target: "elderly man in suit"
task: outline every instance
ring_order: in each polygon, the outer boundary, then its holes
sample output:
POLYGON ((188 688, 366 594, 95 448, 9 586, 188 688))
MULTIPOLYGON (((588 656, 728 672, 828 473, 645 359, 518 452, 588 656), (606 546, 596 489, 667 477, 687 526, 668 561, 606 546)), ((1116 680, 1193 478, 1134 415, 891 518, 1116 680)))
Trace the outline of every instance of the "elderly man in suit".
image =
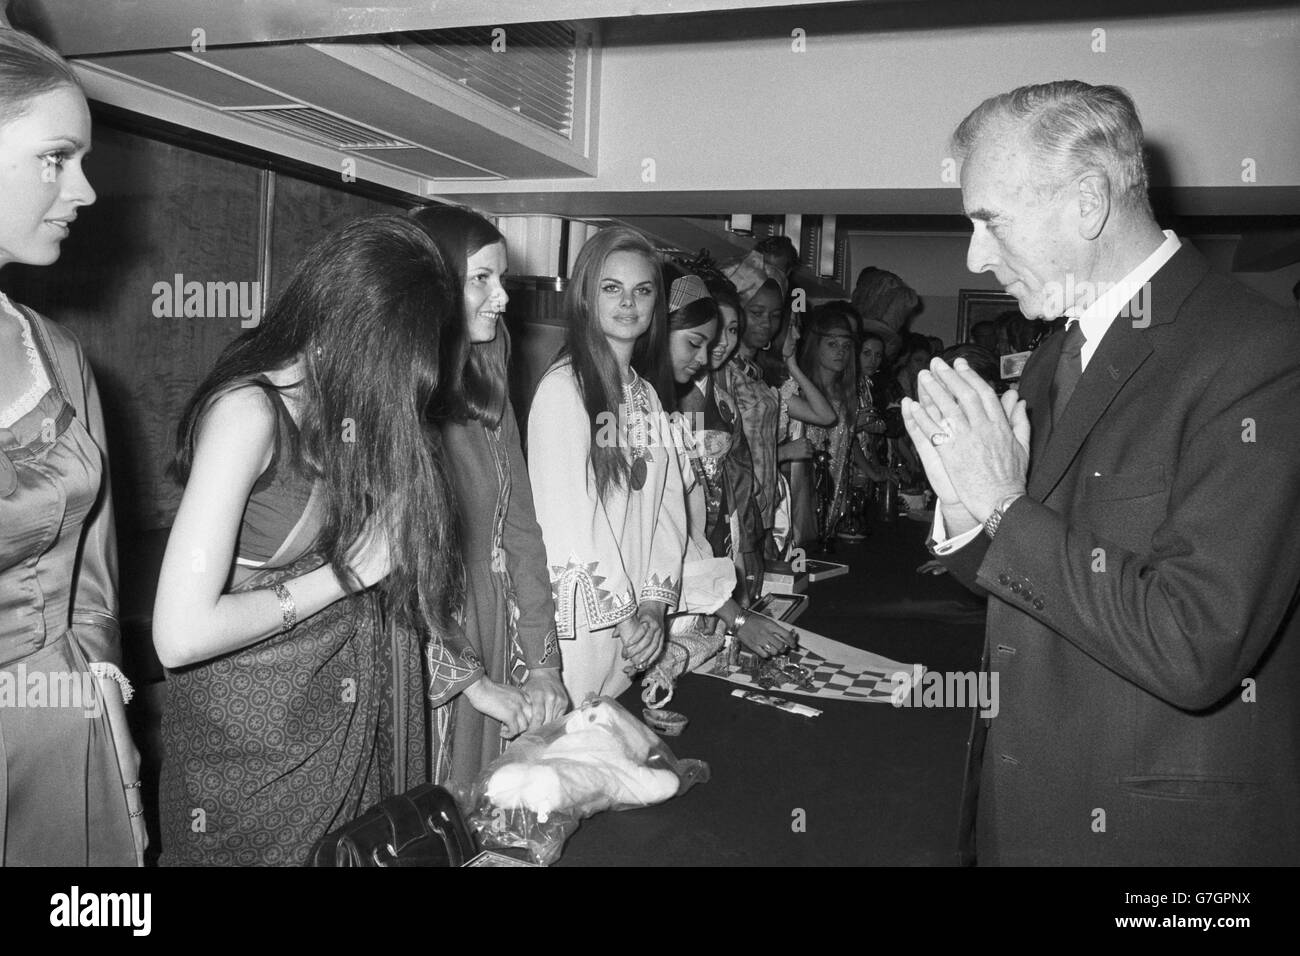
POLYGON ((974 719, 964 802, 981 864, 1300 864, 1300 620, 1295 601, 1300 574, 1300 333, 1293 315, 1214 272, 1194 249, 1158 227, 1148 204, 1142 130, 1131 99, 1118 88, 1064 81, 1017 89, 983 102, 955 132, 965 213, 974 223, 967 264, 974 273, 992 271, 1031 320, 1065 315, 1072 321, 1033 353, 1016 390, 999 397, 959 359, 952 368, 937 359, 920 375, 918 402, 904 402, 904 418, 939 499, 931 548, 957 578, 990 597, 984 666, 997 673, 1001 707, 993 720, 974 719))

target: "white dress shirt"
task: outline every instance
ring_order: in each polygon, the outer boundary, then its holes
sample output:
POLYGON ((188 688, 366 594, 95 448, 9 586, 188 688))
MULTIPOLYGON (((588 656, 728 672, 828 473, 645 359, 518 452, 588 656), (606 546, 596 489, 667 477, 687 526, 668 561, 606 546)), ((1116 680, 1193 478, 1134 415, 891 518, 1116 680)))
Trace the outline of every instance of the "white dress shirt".
MULTIPOLYGON (((1072 298, 1088 303, 1081 310, 1078 305, 1071 305, 1064 314, 1079 323, 1086 340, 1080 354, 1082 369, 1086 369, 1111 324, 1133 303, 1128 315, 1136 325, 1150 322, 1151 294, 1147 284, 1178 250, 1181 242, 1171 230, 1164 230, 1165 241, 1120 281, 1108 287, 1100 284, 1095 288, 1081 284, 1072 298)), ((932 535, 936 554, 950 554, 975 539, 982 529, 980 525, 952 538, 947 538, 940 504, 936 503, 932 535)))

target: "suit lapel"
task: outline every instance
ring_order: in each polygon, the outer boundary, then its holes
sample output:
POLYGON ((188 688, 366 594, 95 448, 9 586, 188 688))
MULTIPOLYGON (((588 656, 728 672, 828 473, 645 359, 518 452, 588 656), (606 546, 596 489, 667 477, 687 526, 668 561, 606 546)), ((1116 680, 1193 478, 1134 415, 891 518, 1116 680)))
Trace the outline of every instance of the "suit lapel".
MULTIPOLYGON (((1135 320, 1128 315, 1119 315, 1112 323, 1092 357, 1055 429, 1051 429, 1043 445, 1033 442, 1028 492, 1035 500, 1044 501, 1052 492, 1076 457, 1083 443, 1117 395, 1152 353, 1152 333, 1155 326, 1172 322, 1186 297, 1208 272, 1208 262, 1192 247, 1185 243, 1154 277, 1144 303, 1149 310, 1142 328, 1135 327, 1135 320)), ((1056 365, 1054 360, 1050 370, 1041 367, 1035 371, 1046 374, 1041 403, 1044 412, 1030 423, 1037 429, 1038 420, 1051 420, 1046 395, 1056 365)), ((1057 344, 1054 354, 1059 356, 1060 348, 1057 344)))
POLYGON ((1079 381, 1069 402, 1042 450, 1042 456, 1029 480, 1029 493, 1036 500, 1043 501, 1049 496, 1076 456, 1087 436, 1118 393, 1151 353, 1148 329, 1134 329, 1132 319, 1122 316, 1116 318, 1107 331, 1079 381))

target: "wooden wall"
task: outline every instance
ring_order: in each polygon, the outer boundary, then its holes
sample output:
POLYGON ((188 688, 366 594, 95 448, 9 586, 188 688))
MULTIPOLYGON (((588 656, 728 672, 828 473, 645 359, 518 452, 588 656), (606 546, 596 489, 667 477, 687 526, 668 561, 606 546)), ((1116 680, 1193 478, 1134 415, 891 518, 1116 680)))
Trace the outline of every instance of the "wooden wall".
POLYGON ((252 282, 258 280, 263 177, 275 175, 269 262, 272 292, 281 284, 305 249, 329 230, 354 217, 405 208, 293 177, 98 123, 86 170, 99 199, 80 213, 58 263, 47 268, 8 267, 0 275, 6 293, 68 327, 78 336, 95 370, 106 408, 118 523, 124 534, 169 526, 179 501, 180 487, 167 475, 178 419, 188 399, 223 347, 242 331, 240 317, 155 317, 155 282, 173 283, 175 275, 202 282, 252 282))

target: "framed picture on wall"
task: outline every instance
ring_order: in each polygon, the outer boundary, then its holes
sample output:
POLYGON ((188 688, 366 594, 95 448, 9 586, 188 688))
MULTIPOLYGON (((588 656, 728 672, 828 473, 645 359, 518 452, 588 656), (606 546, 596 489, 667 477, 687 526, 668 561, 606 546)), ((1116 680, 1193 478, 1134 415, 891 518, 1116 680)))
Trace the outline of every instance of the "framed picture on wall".
POLYGON ((958 297, 958 318, 956 343, 968 342, 970 330, 978 322, 995 320, 999 314, 1009 310, 1019 311, 1017 301, 1013 295, 1003 292, 980 289, 960 289, 958 297))

